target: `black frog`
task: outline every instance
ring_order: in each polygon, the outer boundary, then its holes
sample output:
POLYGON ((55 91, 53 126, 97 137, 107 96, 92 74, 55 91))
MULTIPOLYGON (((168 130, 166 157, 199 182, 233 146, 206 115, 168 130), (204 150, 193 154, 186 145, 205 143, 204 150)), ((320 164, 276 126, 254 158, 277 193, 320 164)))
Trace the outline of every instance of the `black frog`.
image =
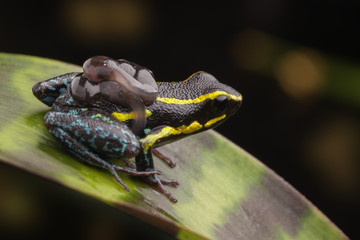
POLYGON ((188 79, 178 82, 156 82, 151 71, 137 64, 124 60, 115 60, 105 57, 94 57, 84 62, 84 73, 74 72, 55 77, 38 83, 33 86, 33 93, 40 101, 53 108, 46 115, 44 119, 45 125, 51 134, 80 161, 109 170, 128 192, 128 188, 118 175, 117 171, 141 177, 165 195, 173 202, 178 201, 163 185, 178 186, 178 182, 174 180, 165 180, 157 176, 162 173, 155 170, 152 156, 153 152, 166 161, 171 166, 175 165, 173 161, 160 154, 155 148, 203 131, 216 127, 238 111, 242 101, 242 95, 232 88, 219 82, 214 76, 202 71, 192 74, 188 79), (120 158, 127 164, 125 168, 108 161, 112 158, 120 158), (127 159, 135 157, 135 166, 127 159))

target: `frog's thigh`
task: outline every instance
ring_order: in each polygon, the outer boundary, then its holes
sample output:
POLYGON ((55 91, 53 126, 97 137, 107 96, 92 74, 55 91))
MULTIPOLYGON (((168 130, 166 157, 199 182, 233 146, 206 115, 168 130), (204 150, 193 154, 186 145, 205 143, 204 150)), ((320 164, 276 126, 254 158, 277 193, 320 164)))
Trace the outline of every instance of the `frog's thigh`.
MULTIPOLYGON (((100 119, 81 116, 67 113, 55 112, 49 112, 45 117, 44 121, 46 126, 51 134, 64 143, 62 132, 67 134, 67 135, 78 143, 87 147, 91 151, 99 153, 108 157, 131 157, 135 156, 139 153, 140 147, 139 143, 135 136, 127 126, 113 123, 100 119)), ((77 147, 70 144, 68 147, 70 151, 77 147)))

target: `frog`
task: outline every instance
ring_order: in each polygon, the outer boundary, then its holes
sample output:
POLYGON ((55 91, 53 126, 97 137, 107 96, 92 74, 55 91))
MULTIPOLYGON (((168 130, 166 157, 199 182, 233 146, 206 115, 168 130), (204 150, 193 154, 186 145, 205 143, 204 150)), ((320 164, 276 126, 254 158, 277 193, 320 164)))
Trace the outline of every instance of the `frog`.
POLYGON ((84 62, 83 72, 75 72, 67 73, 36 83, 32 89, 34 96, 52 109, 44 115, 44 124, 52 136, 80 162, 108 170, 123 187, 125 191, 129 191, 128 187, 118 174, 120 172, 139 177, 174 203, 179 200, 164 186, 179 187, 179 182, 175 179, 166 179, 161 177, 162 173, 155 169, 153 154, 164 160, 171 168, 176 166, 175 161, 161 153, 157 148, 195 134, 217 127, 238 111, 242 103, 242 95, 231 87, 219 81, 212 75, 204 71, 195 72, 186 79, 181 81, 156 81, 151 70, 129 61, 122 59, 112 59, 105 57, 93 57, 84 62), (111 159, 120 159, 125 163, 121 166, 115 163, 111 159), (135 161, 130 160, 135 157, 135 161))

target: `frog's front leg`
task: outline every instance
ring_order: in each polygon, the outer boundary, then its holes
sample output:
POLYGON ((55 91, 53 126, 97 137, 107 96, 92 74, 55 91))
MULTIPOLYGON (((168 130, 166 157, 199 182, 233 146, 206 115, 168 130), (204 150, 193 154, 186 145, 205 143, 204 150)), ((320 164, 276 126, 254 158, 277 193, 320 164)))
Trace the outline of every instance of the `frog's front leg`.
MULTIPOLYGON (((141 148, 140 152, 136 157, 136 167, 138 171, 154 171, 154 165, 152 155, 152 147, 163 140, 171 136, 174 132, 174 128, 167 126, 159 126, 151 131, 147 136, 140 140, 141 148)), ((158 178, 156 175, 151 175, 144 177, 145 181, 152 185, 158 190, 168 197, 172 202, 176 203, 177 199, 168 191, 162 186, 165 185, 179 186, 178 180, 167 180, 158 178)))
POLYGON ((145 176, 161 173, 157 171, 137 171, 136 169, 128 167, 122 167, 105 160, 100 156, 109 157, 118 157, 122 158, 135 156, 140 151, 140 145, 138 141, 127 126, 101 118, 95 118, 80 116, 74 112, 68 113, 57 112, 51 111, 45 117, 44 122, 50 133, 81 161, 86 163, 104 168, 108 170, 113 174, 117 181, 123 185, 126 191, 129 190, 125 183, 121 180, 116 171, 124 172, 131 175, 140 176, 145 176))

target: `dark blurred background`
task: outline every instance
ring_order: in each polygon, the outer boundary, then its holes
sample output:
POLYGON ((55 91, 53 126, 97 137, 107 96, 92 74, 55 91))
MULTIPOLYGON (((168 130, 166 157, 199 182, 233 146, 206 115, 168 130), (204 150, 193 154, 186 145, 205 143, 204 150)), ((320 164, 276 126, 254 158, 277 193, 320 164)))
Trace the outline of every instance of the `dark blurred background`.
MULTIPOLYGON (((191 73, 200 70, 208 71, 243 94, 244 104, 239 113, 217 130, 255 156, 289 182, 309 199, 352 239, 360 239, 357 221, 359 214, 360 194, 360 29, 359 1, 339 0, 316 1, 294 0, 184 1, 151 1, 139 0, 95 1, 67 0, 38 4, 34 1, 2 3, 0 18, 0 51, 34 55, 62 60, 80 65, 90 56, 101 55, 127 59, 147 67, 152 70, 159 81, 174 81, 186 79, 191 73)), ((125 236, 120 232, 128 230, 129 236, 153 236, 165 240, 168 236, 126 215, 114 214, 111 208, 89 198, 49 183, 10 167, 0 165, 0 223, 3 234, 17 238, 42 236, 47 229, 68 237, 72 231, 75 237, 104 236, 120 239, 125 236), (134 228, 147 230, 130 232, 134 228), (18 211, 7 211, 15 206, 18 211)))

